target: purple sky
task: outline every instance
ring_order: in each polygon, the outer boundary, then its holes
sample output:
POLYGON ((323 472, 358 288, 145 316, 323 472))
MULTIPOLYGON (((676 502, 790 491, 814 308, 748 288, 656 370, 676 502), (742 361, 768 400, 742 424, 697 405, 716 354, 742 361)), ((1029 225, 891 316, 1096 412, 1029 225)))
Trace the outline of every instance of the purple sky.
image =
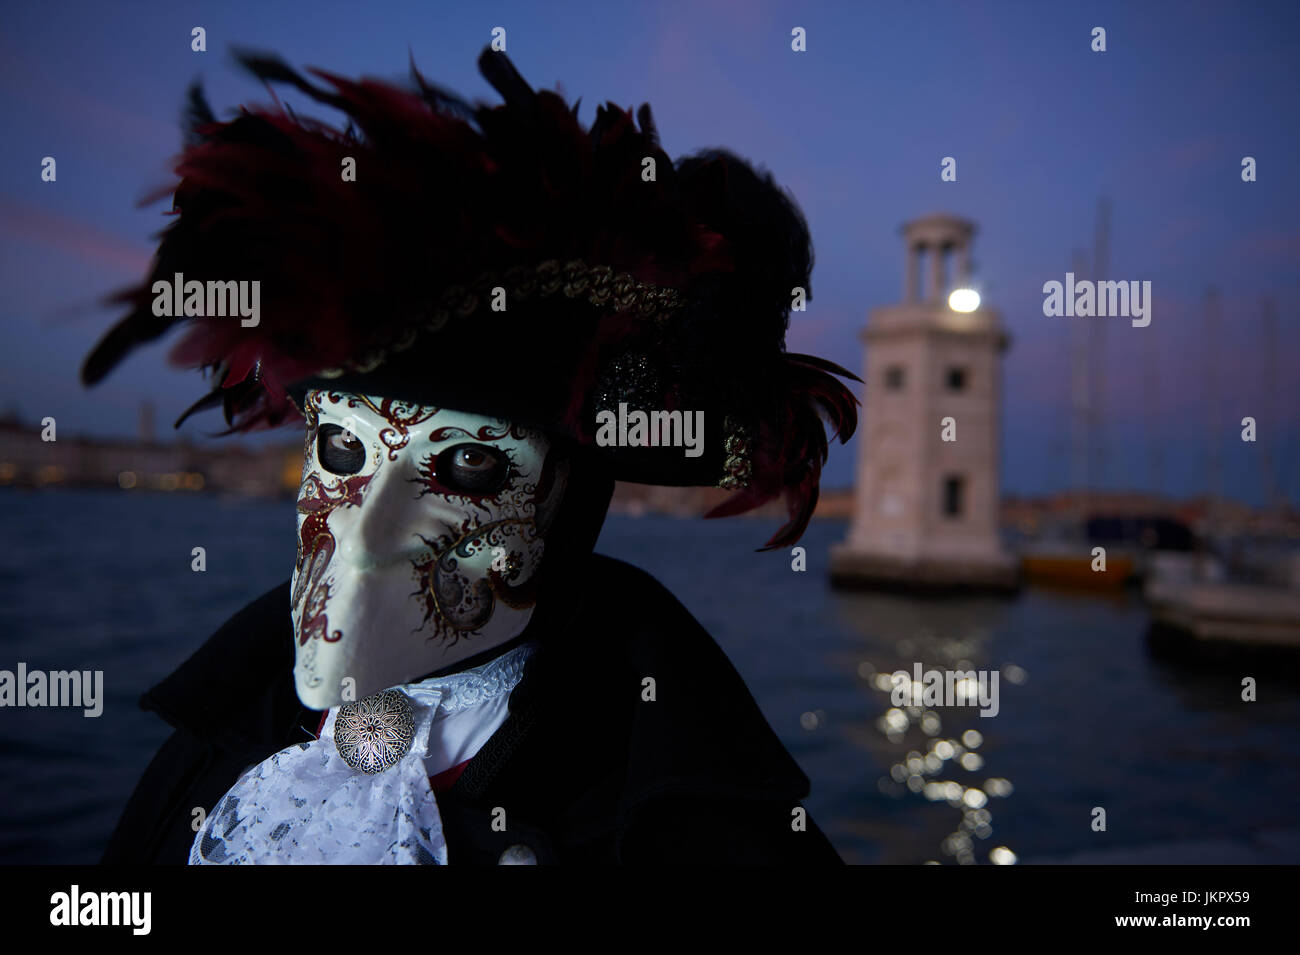
MULTIPOLYGON (((408 52, 430 79, 474 98, 494 97, 473 64, 495 25, 507 28, 508 53, 531 84, 582 97, 584 122, 600 101, 653 105, 665 149, 674 156, 721 144, 764 165, 795 195, 808 217, 817 253, 811 308, 793 319, 788 345, 862 369, 858 332, 869 310, 900 298, 902 222, 928 211, 948 211, 979 222, 974 257, 985 302, 1001 310, 1015 342, 1005 357, 1003 486, 1011 494, 1062 489, 1070 480, 1069 351, 1072 321, 1042 316, 1042 284, 1063 277, 1075 248, 1091 250, 1097 197, 1113 202, 1110 278, 1152 281, 1155 310, 1147 329, 1110 319, 1104 486, 1203 493, 1210 420, 1220 421, 1225 490, 1254 504, 1263 501, 1265 445, 1240 442, 1240 418, 1254 415, 1285 493, 1300 502, 1300 337, 1295 304, 1300 286, 1299 55, 1300 5, 1287 3, 790 3, 693 1, 688 3, 520 4, 342 3, 9 4, 0 41, 4 149, 0 157, 0 328, 0 408, 15 407, 27 419, 54 414, 62 432, 134 433, 140 401, 153 399, 162 428, 203 389, 196 373, 167 368, 163 345, 136 355, 92 393, 75 382, 79 363, 113 317, 94 303, 104 292, 141 278, 167 204, 136 208, 136 199, 167 180, 184 88, 200 76, 217 111, 267 95, 230 65, 231 45, 274 50, 296 65, 395 78, 405 75, 408 52), (1260 300, 1276 301, 1275 407, 1270 409, 1260 300), (1222 295, 1221 335, 1208 340, 1201 301, 1212 282, 1222 295), (58 182, 40 182, 40 160, 49 154, 58 160, 58 182), (940 158, 957 157, 958 182, 939 181, 940 158), (1154 436, 1163 460, 1163 480, 1156 486, 1148 447, 1154 436), (190 52, 191 27, 207 28, 208 53, 190 52), (1259 182, 1242 183, 1239 162, 1256 157, 1259 182), (789 49, 793 26, 807 28, 808 52, 789 49), (1094 26, 1107 29, 1108 52, 1089 50, 1094 26), (1213 361, 1219 383, 1215 409, 1204 376, 1213 361)), ((850 483, 854 448, 831 457, 826 484, 850 483)), ((219 427, 213 416, 186 426, 194 438, 219 427)))

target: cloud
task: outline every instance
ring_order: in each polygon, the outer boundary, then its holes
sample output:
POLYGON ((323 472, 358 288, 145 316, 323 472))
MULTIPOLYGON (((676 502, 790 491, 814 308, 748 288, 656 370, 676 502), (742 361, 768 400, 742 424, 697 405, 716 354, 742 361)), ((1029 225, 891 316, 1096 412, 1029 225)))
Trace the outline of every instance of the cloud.
POLYGON ((7 92, 9 109, 21 104, 37 109, 42 117, 52 120, 80 137, 97 139, 111 146, 126 142, 149 145, 153 151, 168 154, 178 151, 181 145, 179 126, 179 98, 177 108, 177 123, 167 123, 118 105, 66 82, 50 62, 29 56, 8 46, 0 50, 0 80, 7 92))
POLYGON ((143 246, 98 228, 82 220, 61 215, 38 206, 0 195, 0 237, 24 244, 39 242, 91 264, 108 266, 137 278, 145 272, 151 260, 151 252, 143 246))
POLYGON ((1203 136, 1196 139, 1174 144, 1166 148, 1157 167, 1166 170, 1191 170, 1223 158, 1224 150, 1218 137, 1203 136))
POLYGON ((1240 238, 1236 244, 1236 251, 1239 257, 1259 263, 1278 262, 1293 264, 1300 260, 1300 231, 1293 230, 1289 231, 1275 229, 1260 231, 1240 238))

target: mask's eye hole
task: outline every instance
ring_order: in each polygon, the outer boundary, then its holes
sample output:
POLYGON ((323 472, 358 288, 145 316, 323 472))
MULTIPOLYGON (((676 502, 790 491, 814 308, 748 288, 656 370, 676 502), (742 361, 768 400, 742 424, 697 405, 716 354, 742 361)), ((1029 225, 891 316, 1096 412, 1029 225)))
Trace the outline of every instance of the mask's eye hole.
POLYGON ((318 459, 323 467, 332 473, 342 475, 356 474, 364 466, 366 458, 366 449, 364 443, 357 436, 336 424, 323 424, 318 428, 317 449, 318 459))
POLYGON ((438 482, 450 491, 472 493, 478 495, 495 493, 505 486, 510 476, 510 462, 504 452, 488 446, 476 444, 459 444, 444 450, 436 457, 435 474, 438 482))

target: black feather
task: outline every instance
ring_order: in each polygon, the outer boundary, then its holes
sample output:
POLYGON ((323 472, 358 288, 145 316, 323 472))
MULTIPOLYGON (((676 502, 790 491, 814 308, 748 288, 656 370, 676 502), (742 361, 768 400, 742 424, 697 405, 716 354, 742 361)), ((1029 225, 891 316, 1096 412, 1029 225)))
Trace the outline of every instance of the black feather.
POLYGON ((278 82, 290 85, 317 101, 339 108, 343 107, 346 101, 341 97, 313 86, 282 59, 276 55, 244 50, 235 50, 233 55, 239 65, 265 83, 270 84, 278 82))
POLYGON ((202 131, 217 121, 200 83, 196 81, 191 84, 187 92, 185 106, 182 113, 183 144, 186 149, 203 143, 205 137, 202 131))
POLYGON ((507 106, 531 111, 536 105, 536 93, 522 77, 504 53, 485 48, 478 60, 479 69, 483 76, 503 98, 507 106))
POLYGON ((80 375, 83 385, 90 386, 99 382, 128 354, 140 345, 157 339, 166 333, 176 321, 171 318, 156 318, 146 307, 132 313, 113 327, 101 340, 83 363, 80 375))
POLYGON ((641 130, 646 134, 655 146, 659 146, 659 139, 657 130, 649 104, 645 103, 638 109, 637 116, 641 130))
POLYGON ((476 109, 456 94, 430 83, 417 68, 412 56, 410 66, 412 78, 423 99, 437 111, 449 115, 471 124, 476 120, 476 109))
POLYGON ((200 411, 222 404, 224 398, 222 389, 218 386, 185 409, 172 426, 178 429, 190 416, 200 411))

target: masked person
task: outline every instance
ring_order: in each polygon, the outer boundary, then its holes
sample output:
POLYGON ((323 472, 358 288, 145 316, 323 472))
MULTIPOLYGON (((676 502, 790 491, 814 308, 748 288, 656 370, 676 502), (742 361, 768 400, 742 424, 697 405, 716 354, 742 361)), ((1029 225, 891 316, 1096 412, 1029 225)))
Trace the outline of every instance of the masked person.
POLYGON ((616 480, 676 486, 722 486, 733 494, 709 516, 733 515, 784 496, 791 516, 766 547, 790 547, 809 522, 828 445, 823 416, 843 441, 856 427, 855 401, 833 363, 784 351, 790 305, 808 292, 812 250, 803 216, 769 176, 719 149, 674 162, 660 148, 650 112, 601 107, 588 130, 558 95, 531 90, 502 53, 485 52, 478 63, 505 104, 474 107, 415 76, 411 88, 318 73, 320 88, 272 57, 243 55, 242 63, 265 82, 285 83, 348 117, 345 131, 282 109, 249 109, 218 123, 196 89, 170 224, 148 280, 120 296, 130 310, 87 359, 82 379, 94 384, 138 345, 185 326, 172 360, 212 372, 214 389, 187 412, 220 405, 232 432, 306 420, 293 578, 243 609, 141 702, 176 727, 135 790, 104 856, 105 862, 275 863, 837 863, 840 858, 800 805, 810 788, 724 655, 688 612, 647 573, 592 553, 616 480))

